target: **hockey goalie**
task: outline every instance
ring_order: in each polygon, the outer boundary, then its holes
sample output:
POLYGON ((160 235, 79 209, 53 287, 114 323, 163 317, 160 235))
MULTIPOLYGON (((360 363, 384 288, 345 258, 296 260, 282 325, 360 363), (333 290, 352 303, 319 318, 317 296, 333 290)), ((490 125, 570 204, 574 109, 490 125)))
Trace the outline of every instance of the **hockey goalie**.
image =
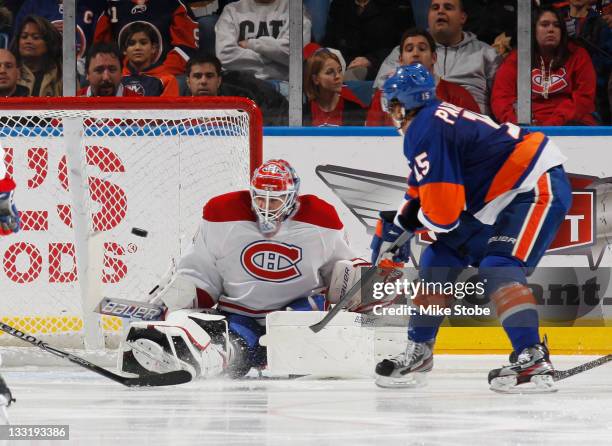
POLYGON ((313 195, 298 195, 300 180, 292 166, 285 160, 269 160, 255 171, 248 190, 233 192, 214 197, 204 205, 202 221, 190 247, 178 261, 175 274, 160 296, 168 311, 163 322, 134 322, 122 344, 119 365, 119 370, 140 374, 151 372, 162 373, 181 369, 189 371, 195 377, 211 377, 223 374, 235 378, 242 377, 252 368, 263 368, 266 364, 266 348, 258 342, 265 331, 265 316, 279 310, 305 311, 324 310, 327 304, 337 302, 345 286, 332 286, 333 290, 323 294, 330 284, 344 282, 348 272, 352 274, 359 264, 347 243, 343 226, 333 206, 313 195))

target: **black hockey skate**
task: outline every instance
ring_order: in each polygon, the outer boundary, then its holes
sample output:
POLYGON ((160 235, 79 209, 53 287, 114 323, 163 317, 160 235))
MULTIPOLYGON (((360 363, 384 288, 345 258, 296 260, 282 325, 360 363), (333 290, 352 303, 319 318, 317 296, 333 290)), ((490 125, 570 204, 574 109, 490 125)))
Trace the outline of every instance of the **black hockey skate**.
POLYGON ((3 378, 0 375, 0 406, 4 406, 6 407, 11 406, 9 405, 16 400, 13 398, 10 390, 6 384, 3 378))
POLYGON ((10 390, 1 376, 0 378, 0 425, 5 425, 9 424, 8 414, 6 409, 15 399, 13 398, 10 390))
POLYGON ((390 359, 386 359, 377 364, 375 371, 377 376, 376 383, 379 387, 388 388, 411 388, 424 386, 426 383, 426 373, 432 370, 433 366, 433 349, 434 341, 419 343, 409 340, 407 347, 405 352, 390 359))
POLYGON ((554 384, 554 368, 550 360, 545 338, 544 342, 525 349, 517 355, 515 361, 508 365, 498 369, 490 370, 488 380, 491 390, 501 393, 545 393, 556 392, 557 389, 554 384))

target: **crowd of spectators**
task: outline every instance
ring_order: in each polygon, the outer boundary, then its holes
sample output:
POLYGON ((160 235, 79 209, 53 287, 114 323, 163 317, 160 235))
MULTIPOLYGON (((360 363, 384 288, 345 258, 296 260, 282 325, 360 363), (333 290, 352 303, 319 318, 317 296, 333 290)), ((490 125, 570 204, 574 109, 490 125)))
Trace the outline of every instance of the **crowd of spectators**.
MULTIPOLYGON (((388 126, 393 124, 382 110, 380 87, 397 66, 419 62, 435 75, 439 99, 488 115, 499 122, 517 122, 517 0, 304 0, 303 24, 304 126, 388 126)), ((289 0, 76 0, 77 93, 82 96, 240 96, 252 99, 263 111, 265 125, 286 125, 288 120, 289 42, 289 0)), ((532 123, 536 125, 610 125, 612 96, 612 0, 533 0, 531 69, 532 123)), ((0 0, 0 97, 62 96, 62 67, 63 0, 0 0)))

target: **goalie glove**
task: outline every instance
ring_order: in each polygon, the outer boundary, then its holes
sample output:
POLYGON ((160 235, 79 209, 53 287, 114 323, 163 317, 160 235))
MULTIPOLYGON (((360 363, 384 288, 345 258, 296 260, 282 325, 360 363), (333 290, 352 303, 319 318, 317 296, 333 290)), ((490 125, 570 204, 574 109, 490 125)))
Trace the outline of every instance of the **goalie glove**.
POLYGON ((404 230, 414 232, 423 226, 418 217, 419 211, 421 207, 420 200, 417 198, 413 198, 406 202, 405 202, 393 219, 394 224, 404 229, 404 230))
POLYGON ((13 200, 13 191, 0 193, 0 235, 7 235, 18 232, 20 228, 20 219, 18 211, 13 200))

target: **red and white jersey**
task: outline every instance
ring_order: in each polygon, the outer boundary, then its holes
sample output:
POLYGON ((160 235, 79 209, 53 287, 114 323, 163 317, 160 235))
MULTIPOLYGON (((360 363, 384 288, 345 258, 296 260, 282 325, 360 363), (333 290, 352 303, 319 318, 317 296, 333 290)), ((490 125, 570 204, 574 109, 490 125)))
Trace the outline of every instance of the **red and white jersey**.
POLYGON ((282 223, 280 230, 271 238, 264 237, 261 233, 254 213, 251 208, 251 198, 248 191, 239 191, 218 196, 210 200, 204 207, 203 219, 191 246, 178 263, 178 273, 188 277, 196 287, 205 291, 217 302, 219 310, 255 317, 264 317, 266 313, 284 308, 295 299, 309 295, 311 291, 328 285, 333 267, 338 260, 355 258, 346 241, 344 227, 333 206, 313 195, 299 196, 299 210, 289 219, 282 223))
POLYGON ((15 187, 15 183, 14 183, 13 179, 8 176, 6 167, 4 159, 5 155, 4 149, 0 145, 0 193, 4 193, 12 191, 15 187))

